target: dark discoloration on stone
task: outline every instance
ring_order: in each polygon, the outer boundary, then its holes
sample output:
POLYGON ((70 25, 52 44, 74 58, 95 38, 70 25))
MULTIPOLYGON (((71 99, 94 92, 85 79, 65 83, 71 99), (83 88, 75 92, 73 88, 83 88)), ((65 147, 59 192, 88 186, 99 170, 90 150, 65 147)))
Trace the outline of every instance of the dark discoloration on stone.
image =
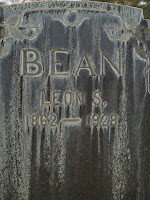
POLYGON ((150 186, 149 172, 150 164, 149 160, 150 150, 149 122, 150 112, 150 87, 149 83, 150 69, 150 21, 143 19, 142 10, 113 4, 88 2, 41 2, 1 7, 0 22, 0 35, 1 39, 0 50, 0 159, 0 199, 5 200, 97 200, 148 200, 150 196, 149 190, 150 186))

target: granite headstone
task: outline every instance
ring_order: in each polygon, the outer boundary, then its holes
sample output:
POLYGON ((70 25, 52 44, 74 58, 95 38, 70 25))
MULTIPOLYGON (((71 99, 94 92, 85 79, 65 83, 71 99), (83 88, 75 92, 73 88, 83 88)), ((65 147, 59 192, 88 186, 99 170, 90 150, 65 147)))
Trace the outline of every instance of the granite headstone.
POLYGON ((150 21, 143 18, 143 13, 142 9, 106 3, 86 2, 34 2, 0 7, 0 139, 0 200, 150 200, 150 85, 149 81, 150 71, 150 21))

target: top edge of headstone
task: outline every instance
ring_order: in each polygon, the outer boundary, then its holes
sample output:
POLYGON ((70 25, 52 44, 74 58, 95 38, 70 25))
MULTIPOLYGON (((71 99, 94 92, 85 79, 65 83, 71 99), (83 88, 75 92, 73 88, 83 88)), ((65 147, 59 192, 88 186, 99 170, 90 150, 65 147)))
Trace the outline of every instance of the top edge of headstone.
POLYGON ((33 2, 21 3, 9 5, 0 6, 1 14, 6 15, 6 17, 7 17, 13 14, 18 14, 24 12, 29 9, 35 11, 33 10, 40 9, 51 9, 56 7, 62 9, 60 8, 73 9, 88 10, 98 12, 113 13, 120 16, 123 19, 127 17, 131 17, 133 19, 139 24, 144 17, 143 16, 143 9, 134 7, 117 4, 104 2, 88 1, 42 1, 40 2, 33 2))

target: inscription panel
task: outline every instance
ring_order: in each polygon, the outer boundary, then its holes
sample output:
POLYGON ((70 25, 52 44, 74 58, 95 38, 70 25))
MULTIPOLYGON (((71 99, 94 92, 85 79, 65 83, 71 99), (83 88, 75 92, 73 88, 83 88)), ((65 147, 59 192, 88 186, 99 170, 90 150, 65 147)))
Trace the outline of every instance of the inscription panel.
POLYGON ((0 153, 0 199, 25 200, 72 200, 130 200, 149 199, 150 194, 148 188, 150 187, 149 176, 150 140, 149 133, 150 129, 149 120, 150 115, 149 100, 149 47, 150 42, 149 33, 150 22, 142 18, 142 10, 113 4, 88 2, 37 2, 26 4, 2 7, 0 14, 3 20, 0 26, 1 38, 0 59, 0 153))

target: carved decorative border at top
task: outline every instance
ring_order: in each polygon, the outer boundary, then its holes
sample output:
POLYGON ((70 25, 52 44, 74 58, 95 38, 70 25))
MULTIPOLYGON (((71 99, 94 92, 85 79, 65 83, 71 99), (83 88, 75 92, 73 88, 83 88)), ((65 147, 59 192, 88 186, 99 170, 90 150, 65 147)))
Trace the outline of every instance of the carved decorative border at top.
MULTIPOLYGON (((113 14, 121 20, 123 27, 124 28, 118 27, 118 30, 116 26, 114 30, 120 31, 124 30, 124 34, 122 34, 121 38, 117 36, 115 39, 119 40, 123 40, 124 36, 126 36, 126 41, 132 35, 132 31, 131 28, 127 29, 122 19, 120 14, 115 11, 110 11, 101 9, 91 8, 83 8, 77 7, 79 8, 74 8, 62 7, 64 8, 59 7, 55 7, 53 8, 44 8, 26 9, 22 12, 20 16, 16 15, 13 15, 6 19, 5 23, 4 23, 0 25, 1 33, 1 37, 0 41, 1 41, 0 53, 0 57, 4 56, 8 51, 10 48, 7 42, 8 38, 13 38, 17 40, 22 40, 26 39, 29 40, 34 39, 37 35, 38 31, 41 27, 41 25, 37 25, 34 23, 28 23, 24 25, 22 25, 22 21, 23 21, 25 15, 32 12, 46 11, 63 10, 65 11, 63 18, 56 18, 51 20, 58 20, 62 22, 65 26, 77 27, 85 20, 90 18, 83 18, 82 19, 78 12, 82 11, 99 12, 113 14)), ((111 31, 112 27, 106 26, 104 28, 109 36, 112 37, 111 31)), ((130 19, 129 22, 130 24, 130 19)))

